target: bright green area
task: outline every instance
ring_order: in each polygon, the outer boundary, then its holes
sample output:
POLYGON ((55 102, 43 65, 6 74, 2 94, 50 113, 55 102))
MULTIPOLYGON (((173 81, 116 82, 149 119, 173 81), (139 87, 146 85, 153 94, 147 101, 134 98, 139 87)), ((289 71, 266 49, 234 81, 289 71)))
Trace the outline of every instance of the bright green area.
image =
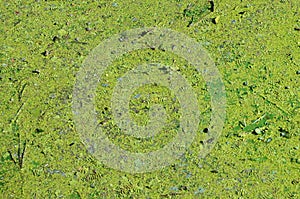
POLYGON ((300 198, 300 169, 299 136, 300 116, 299 112, 300 42, 300 12, 298 0, 239 1, 235 0, 215 1, 213 11, 209 1, 128 1, 38 1, 2 1, 0 7, 1 32, 0 59, 0 130, 1 134, 0 151, 0 198, 300 198), (142 141, 126 137, 118 132, 111 118, 108 99, 114 84, 114 80, 138 63, 147 62, 159 62, 177 67, 196 90, 203 117, 199 126, 199 134, 189 151, 175 164, 158 171, 142 174, 128 174, 105 167, 92 156, 87 153, 72 120, 72 92, 76 74, 87 54, 103 40, 121 31, 144 26, 166 27, 183 33, 195 39, 205 47, 215 62, 222 76, 227 92, 227 118, 223 132, 212 152, 204 159, 200 159, 196 156, 201 148, 200 142, 203 137, 202 129, 208 126, 210 117, 209 100, 202 77, 192 71, 191 66, 179 57, 163 52, 149 50, 134 52, 115 61, 100 84, 97 99, 97 108, 99 112, 99 122, 114 134, 109 135, 113 142, 128 150, 142 152, 159 148, 175 135, 176 126, 180 113, 180 104, 172 99, 176 94, 165 88, 152 85, 136 90, 130 103, 132 117, 137 123, 145 124, 147 120, 147 111, 153 103, 162 103, 166 107, 169 123, 164 132, 153 140, 142 141), (110 85, 103 87, 101 83, 110 85), (145 97, 151 92, 151 97, 145 97), (141 97, 135 98, 138 93, 141 97))

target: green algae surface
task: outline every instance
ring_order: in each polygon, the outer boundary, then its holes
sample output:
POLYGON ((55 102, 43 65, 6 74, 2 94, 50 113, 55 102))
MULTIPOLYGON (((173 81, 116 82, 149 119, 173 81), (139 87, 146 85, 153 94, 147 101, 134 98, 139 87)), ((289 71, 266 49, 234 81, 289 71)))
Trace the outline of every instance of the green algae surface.
POLYGON ((1 1, 0 86, 0 198, 300 198, 300 169, 299 136, 300 116, 299 112, 300 42, 300 6, 297 0, 239 1, 192 1, 181 0, 163 1, 38 1, 1 1), (127 150, 141 153, 158 149, 167 143, 175 135, 181 112, 179 103, 172 91, 164 87, 153 85, 144 86, 134 91, 129 104, 130 114, 135 122, 141 125, 147 125, 149 108, 154 104, 163 104, 167 114, 167 127, 153 139, 141 140, 126 136, 119 131, 112 117, 109 101, 116 79, 139 63, 157 62, 172 66, 184 76, 194 89, 199 103, 201 117, 196 138, 184 155, 173 164, 160 170, 138 174, 132 174, 108 168, 88 152, 77 131, 72 112, 72 94, 77 73, 88 54, 103 40, 127 30, 142 27, 160 27, 167 28, 183 33, 199 42, 209 53, 221 74, 226 90, 227 105, 225 126, 216 144, 210 153, 204 158, 199 158, 198 154, 208 126, 211 112, 210 99, 205 83, 201 76, 193 71, 192 66, 184 59, 166 52, 151 49, 132 52, 116 59, 102 77, 97 90, 96 100, 99 124, 106 130, 107 135, 112 142, 127 150))

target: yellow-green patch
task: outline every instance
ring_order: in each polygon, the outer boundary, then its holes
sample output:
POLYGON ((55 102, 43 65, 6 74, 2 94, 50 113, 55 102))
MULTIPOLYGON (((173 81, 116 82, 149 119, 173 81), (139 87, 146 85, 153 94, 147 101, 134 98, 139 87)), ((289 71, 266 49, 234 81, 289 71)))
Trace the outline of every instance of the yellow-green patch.
POLYGON ((0 198, 299 198, 300 188, 299 128, 300 124, 299 110, 300 44, 300 15, 299 4, 297 0, 195 1, 178 0, 166 1, 48 1, 1 1, 0 59, 0 198), (202 148, 201 142, 205 135, 204 129, 208 126, 211 112, 209 103, 210 99, 202 77, 194 73, 192 67, 183 59, 169 53, 150 50, 134 52, 119 58, 110 66, 98 87, 97 100, 98 121, 107 127, 107 133, 113 142, 128 150, 142 152, 158 149, 176 134, 177 121, 180 116, 180 104, 174 99, 175 93, 163 87, 151 85, 135 90, 130 102, 131 114, 135 121, 141 125, 147 123, 147 111, 152 104, 161 103, 166 107, 169 123, 164 132, 149 140, 140 140, 124 136, 115 125, 112 119, 108 100, 114 86, 121 75, 141 63, 158 62, 171 66, 182 73, 195 89, 199 103, 201 118, 196 138, 187 152, 175 164, 155 172, 139 174, 130 174, 108 168, 88 153, 75 128, 72 112, 72 92, 75 81, 75 76, 88 53, 102 41, 117 33, 134 28, 154 26, 173 29, 195 39, 209 52, 220 72, 226 88, 227 100, 227 118, 222 134, 212 152, 204 159, 199 159, 198 153, 202 148))

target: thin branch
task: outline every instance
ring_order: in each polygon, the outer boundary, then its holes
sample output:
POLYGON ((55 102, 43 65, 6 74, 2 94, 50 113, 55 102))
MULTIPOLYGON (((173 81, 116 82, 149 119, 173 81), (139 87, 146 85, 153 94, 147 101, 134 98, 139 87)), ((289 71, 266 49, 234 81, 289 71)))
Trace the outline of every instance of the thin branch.
POLYGON ((23 146, 22 153, 18 154, 19 160, 19 166, 21 170, 23 167, 23 163, 24 157, 26 146, 26 139, 25 142, 24 141, 23 146))
POLYGON ((27 83, 23 84, 23 85, 20 91, 19 92, 18 96, 18 100, 21 101, 24 90, 27 85, 27 83))
POLYGON ((15 165, 17 165, 17 163, 13 157, 11 152, 12 151, 8 150, 9 155, 11 160, 12 160, 15 165))
POLYGON ((26 102, 22 103, 18 110, 17 109, 17 114, 16 112, 14 119, 13 117, 12 121, 16 121, 25 103, 26 102))
POLYGON ((264 96, 260 94, 257 94, 264 99, 264 100, 273 105, 287 115, 291 114, 280 107, 275 103, 269 100, 264 96))

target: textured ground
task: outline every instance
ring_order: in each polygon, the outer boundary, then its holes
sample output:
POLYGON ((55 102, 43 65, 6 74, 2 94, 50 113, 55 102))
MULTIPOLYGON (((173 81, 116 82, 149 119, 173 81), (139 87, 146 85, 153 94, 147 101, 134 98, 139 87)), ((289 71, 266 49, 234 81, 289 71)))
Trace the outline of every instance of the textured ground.
MULTIPOLYGON (((300 13, 298 0, 238 1, 215 1, 213 10, 209 1, 183 1, 179 0, 165 1, 155 3, 151 0, 139 1, 38 1, 1 1, 0 56, 0 130, 1 134, 0 149, 0 198, 7 198, 264 198, 300 198, 299 116, 300 38, 300 13), (135 139, 124 139, 120 133, 115 131, 107 98, 112 90, 113 80, 138 62, 150 60, 172 65, 184 74, 197 91, 202 118, 198 132, 198 136, 186 154, 173 165, 154 172, 141 174, 130 174, 108 168, 87 152, 75 127, 72 114, 72 92, 75 81, 75 76, 85 58, 101 41, 125 30, 144 26, 169 28, 185 34, 197 40, 209 53, 219 70, 226 88, 227 102, 227 116, 224 129, 217 143, 209 155, 204 159, 198 159, 199 145, 203 131, 208 125, 210 116, 209 97, 202 77, 195 75, 185 60, 170 54, 151 49, 131 53, 116 60, 102 79, 97 93, 97 109, 99 113, 99 121, 110 133, 113 142, 128 150, 140 151, 160 148, 160 143, 145 142, 141 147, 135 139)), ((132 115, 137 123, 144 124, 148 108, 141 102, 154 103, 162 103, 167 107, 180 108, 179 104, 172 102, 173 94, 161 87, 149 86, 135 91, 130 104, 132 115), (150 98, 142 98, 148 93, 152 93, 150 98)), ((159 140, 164 144, 174 132, 172 122, 159 140)), ((170 122, 179 117, 176 113, 171 113, 170 122)))

